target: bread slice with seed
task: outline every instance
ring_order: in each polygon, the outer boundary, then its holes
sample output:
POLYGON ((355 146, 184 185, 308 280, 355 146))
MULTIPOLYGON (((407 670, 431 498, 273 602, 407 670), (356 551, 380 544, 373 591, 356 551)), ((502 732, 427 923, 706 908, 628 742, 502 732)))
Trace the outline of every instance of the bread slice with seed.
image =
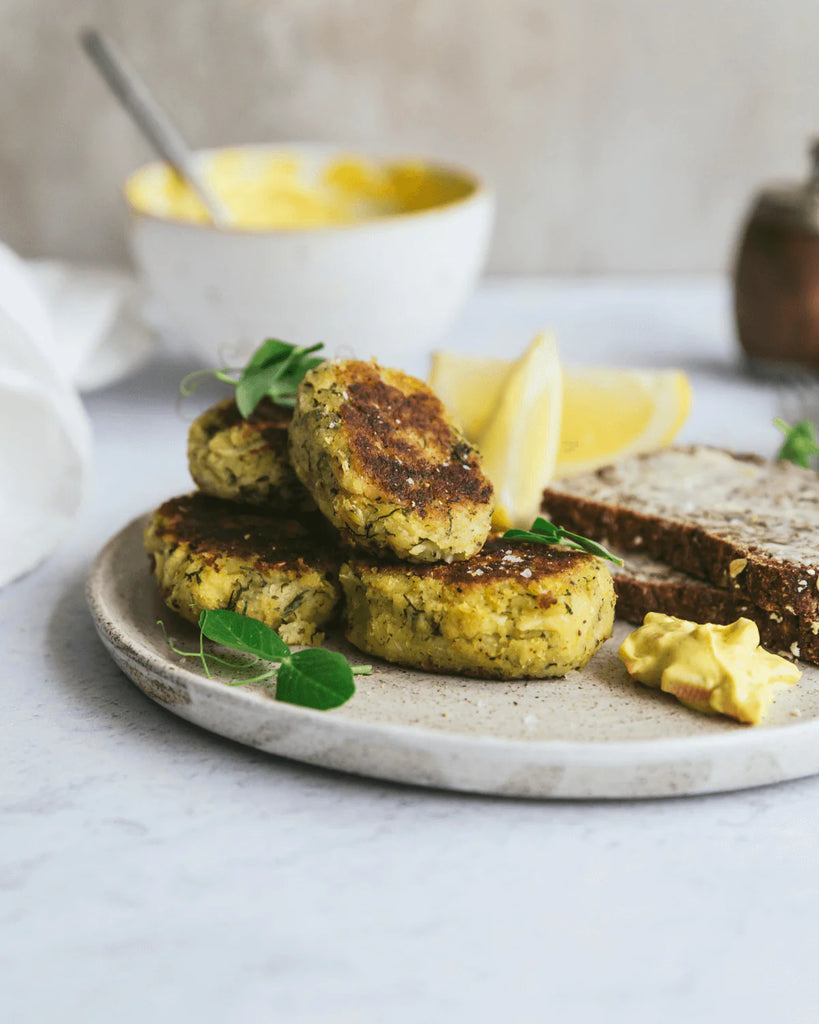
POLYGON ((785 611, 777 613, 742 600, 733 590, 719 588, 668 567, 644 555, 626 555, 623 566, 610 566, 617 600, 616 617, 640 625, 646 614, 655 611, 700 623, 710 622, 722 625, 730 623, 741 617, 749 618, 758 625, 762 645, 776 653, 819 664, 819 623, 814 630, 810 622, 785 611))
POLYGON ((594 472, 554 482, 543 494, 543 511, 554 523, 626 551, 639 551, 689 575, 735 593, 737 599, 776 614, 798 616, 809 629, 819 628, 819 474, 786 462, 773 462, 754 455, 740 455, 716 448, 691 446, 670 448, 626 459, 594 472))

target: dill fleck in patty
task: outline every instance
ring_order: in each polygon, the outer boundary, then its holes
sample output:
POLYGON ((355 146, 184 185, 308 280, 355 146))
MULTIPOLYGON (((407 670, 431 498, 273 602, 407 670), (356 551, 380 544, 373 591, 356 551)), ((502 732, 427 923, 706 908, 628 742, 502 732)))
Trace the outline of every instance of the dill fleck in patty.
POLYGON ((514 545, 492 536, 479 554, 462 563, 430 565, 411 565, 353 557, 341 566, 340 577, 346 600, 348 640, 361 650, 397 663, 429 671, 450 672, 491 679, 555 677, 584 666, 612 632, 615 599, 611 575, 602 560, 588 554, 535 544, 514 545))
POLYGON ((315 513, 302 521, 273 517, 269 513, 198 493, 170 499, 154 512, 145 528, 144 541, 164 603, 190 621, 198 622, 200 611, 227 608, 258 619, 277 631, 287 643, 313 645, 323 642, 322 628, 331 620, 341 597, 337 574, 339 560, 338 549, 324 520, 315 513))
POLYGON ((299 481, 291 465, 287 448, 287 428, 291 418, 290 410, 281 408, 265 397, 247 419, 241 416, 234 399, 227 399, 208 409, 192 423, 188 437, 188 461, 191 474, 198 487, 207 493, 220 498, 262 505, 278 510, 314 508, 312 499, 299 481))
POLYGON ((493 501, 492 486, 483 471, 478 454, 450 422, 440 401, 425 383, 402 372, 361 361, 326 362, 306 374, 300 386, 289 432, 291 460, 298 476, 325 515, 353 545, 375 552, 389 551, 403 559, 416 562, 464 560, 479 551, 489 532, 493 501))

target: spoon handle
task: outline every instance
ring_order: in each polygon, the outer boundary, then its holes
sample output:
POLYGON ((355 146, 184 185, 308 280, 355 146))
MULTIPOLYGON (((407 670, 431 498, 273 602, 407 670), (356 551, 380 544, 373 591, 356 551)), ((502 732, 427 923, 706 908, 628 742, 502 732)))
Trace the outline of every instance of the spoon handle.
POLYGON ((153 97, 145 84, 127 65, 110 40, 94 28, 81 31, 80 37, 83 48, 115 95, 149 142, 163 159, 171 165, 188 183, 205 207, 214 225, 227 227, 231 216, 222 202, 212 193, 201 175, 191 152, 177 129, 153 97))

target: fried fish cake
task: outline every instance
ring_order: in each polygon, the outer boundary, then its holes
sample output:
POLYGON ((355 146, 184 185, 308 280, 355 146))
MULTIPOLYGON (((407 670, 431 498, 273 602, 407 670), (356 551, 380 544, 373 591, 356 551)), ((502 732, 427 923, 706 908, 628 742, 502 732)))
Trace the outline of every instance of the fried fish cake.
POLYGON ((234 399, 227 399, 208 409, 192 423, 188 437, 188 461, 191 474, 199 489, 215 497, 260 505, 279 511, 315 507, 308 493, 299 481, 291 465, 287 448, 287 428, 291 418, 291 411, 280 407, 265 397, 248 418, 242 418, 234 399))
POLYGON ((389 552, 412 562, 464 560, 479 551, 489 533, 493 502, 493 487, 484 473, 476 449, 468 443, 448 419, 442 403, 425 383, 400 371, 361 361, 327 361, 303 377, 289 431, 291 460, 297 474, 323 512, 349 543, 372 552, 389 552))
POLYGON ((359 650, 397 663, 429 671, 449 672, 490 679, 557 677, 585 665, 612 632, 615 598, 611 575, 601 559, 579 552, 535 544, 512 545, 499 537, 491 537, 480 553, 464 562, 423 566, 372 560, 361 556, 349 559, 341 566, 340 577, 346 600, 347 637, 359 650))
POLYGON ((317 513, 300 521, 281 517, 199 493, 169 499, 152 514, 144 532, 144 541, 164 603, 190 621, 198 622, 200 611, 227 608, 258 619, 277 631, 287 643, 313 645, 323 642, 322 630, 332 618, 341 598, 338 576, 339 555, 337 544, 325 522, 317 513))

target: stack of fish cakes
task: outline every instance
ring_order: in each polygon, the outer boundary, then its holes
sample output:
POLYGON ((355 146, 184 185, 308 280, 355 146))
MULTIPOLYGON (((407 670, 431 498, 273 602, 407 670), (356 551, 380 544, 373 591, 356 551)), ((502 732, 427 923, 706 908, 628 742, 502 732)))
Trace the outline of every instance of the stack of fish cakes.
MULTIPOLYGON (((146 545, 156 561, 161 590, 187 618, 197 618, 200 607, 233 607, 263 619, 289 642, 318 643, 337 606, 312 598, 320 576, 323 595, 334 588, 336 603, 345 596, 347 639, 362 651, 411 667, 496 679, 557 677, 585 664, 612 631, 614 591, 607 567, 595 556, 536 544, 511 544, 489 534, 494 494, 477 453, 448 418, 442 404, 426 384, 402 372, 355 360, 327 361, 304 375, 292 416, 261 406, 242 424, 229 401, 208 411, 190 430, 189 462, 197 485, 230 508, 235 524, 244 516, 267 517, 265 530, 249 529, 243 541, 254 549, 230 550, 227 560, 201 574, 208 584, 187 585, 191 556, 203 556, 196 530, 168 527, 168 511, 157 510, 146 532, 146 545), (236 598, 236 589, 212 581, 222 573, 239 577, 246 564, 257 582, 236 598), (306 539, 302 558, 292 526, 294 520, 306 539), (285 589, 285 599, 272 600, 276 587, 285 589), (287 533, 288 545, 278 543, 279 530, 287 533), (175 544, 183 548, 184 556, 167 550, 175 544), (304 511, 313 501, 319 512, 304 511), (168 568, 175 557, 181 567, 168 568)), ((222 543, 212 518, 199 523, 216 559, 222 543)))
POLYGON ((322 644, 326 627, 334 620, 342 597, 338 576, 341 553, 337 535, 316 510, 311 497, 295 475, 288 456, 287 431, 291 413, 264 399, 247 419, 240 416, 234 400, 222 401, 201 415, 189 428, 188 464, 199 491, 166 501, 150 518, 143 537, 164 602, 189 621, 198 622, 201 611, 225 608, 259 619, 278 632, 287 644, 306 645, 322 644))

